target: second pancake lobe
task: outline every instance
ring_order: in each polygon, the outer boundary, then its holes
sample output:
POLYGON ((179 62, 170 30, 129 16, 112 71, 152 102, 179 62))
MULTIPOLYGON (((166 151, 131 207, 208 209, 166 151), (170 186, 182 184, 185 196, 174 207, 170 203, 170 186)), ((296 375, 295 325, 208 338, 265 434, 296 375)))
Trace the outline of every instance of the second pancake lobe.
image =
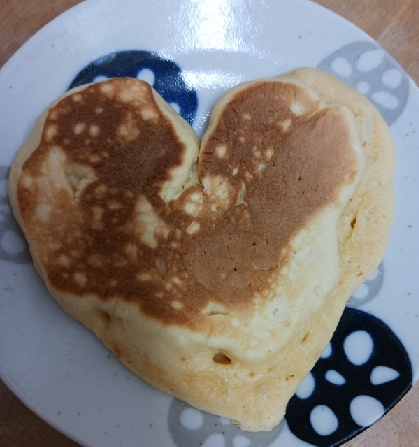
POLYGON ((340 213, 350 198, 363 170, 364 158, 356 135, 354 118, 351 112, 342 106, 325 106, 320 100, 296 84, 272 80, 257 83, 228 94, 222 109, 215 110, 209 130, 204 138, 200 154, 199 175, 203 188, 205 216, 200 233, 191 240, 192 248, 187 251, 188 268, 211 299, 230 308, 245 308, 257 297, 270 298, 277 297, 279 277, 290 293, 304 282, 311 292, 327 293, 340 272, 336 240, 337 223, 340 213), (310 283, 311 276, 316 276, 314 283, 310 283))

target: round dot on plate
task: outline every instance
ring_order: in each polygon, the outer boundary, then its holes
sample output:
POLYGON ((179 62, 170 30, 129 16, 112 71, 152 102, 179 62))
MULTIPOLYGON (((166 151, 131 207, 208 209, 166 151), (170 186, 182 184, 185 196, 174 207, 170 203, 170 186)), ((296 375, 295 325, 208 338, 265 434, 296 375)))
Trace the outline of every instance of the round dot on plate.
POLYGON ((330 342, 326 347, 323 352, 320 356, 323 359, 330 357, 332 353, 332 348, 330 342))
POLYGON ((143 69, 139 71, 137 75, 137 79, 142 80, 148 83, 152 86, 154 85, 155 77, 154 73, 152 70, 148 69, 143 69))
POLYGON ((172 101, 169 105, 178 113, 180 113, 180 107, 177 103, 173 102, 172 101))
POLYGON ((350 335, 349 334, 346 338, 343 345, 345 353, 349 361, 353 364, 359 366, 367 362, 371 356, 373 351, 374 345, 373 341, 369 333, 363 330, 353 331, 350 335))
POLYGON ((383 50, 379 49, 371 50, 364 53, 360 56, 356 64, 358 70, 363 71, 370 71, 374 69, 379 66, 382 62, 385 54, 383 50))
POLYGON ((250 439, 245 436, 241 435, 237 435, 233 440, 233 446, 236 447, 248 447, 251 443, 250 439))
POLYGON ((376 268, 370 275, 368 278, 368 280, 375 280, 378 276, 380 272, 378 268, 376 268))
POLYGON ((367 297, 368 293, 368 286, 364 283, 363 282, 353 294, 352 296, 356 299, 363 299, 367 297))
POLYGON ((220 417, 220 420, 221 424, 226 425, 230 425, 231 423, 231 422, 228 418, 222 417, 220 417))
POLYGON ((372 424, 382 417, 385 411, 384 406, 376 399, 370 396, 361 395, 353 399, 350 405, 350 412, 352 417, 356 424, 362 427, 366 427, 372 424))
POLYGON ((1 179, 0 182, 0 197, 6 197, 7 195, 7 180, 3 179, 1 179))
POLYGON ((191 408, 186 408, 188 409, 183 410, 181 414, 181 424, 186 428, 190 430, 197 430, 201 428, 203 424, 203 414, 199 411, 195 409, 191 408))
POLYGON ((25 246, 24 242, 20 236, 11 230, 6 230, 3 234, 0 241, 0 245, 2 249, 6 252, 10 254, 16 254, 20 253, 24 250, 25 246))
POLYGON ((348 78, 351 76, 352 72, 352 67, 351 65, 346 59, 342 57, 337 57, 332 63, 332 68, 335 73, 343 77, 347 77, 348 78))
POLYGON ((379 104, 384 107, 389 109, 393 109, 397 107, 399 103, 398 99, 390 93, 382 91, 377 91, 379 92, 374 92, 372 95, 372 99, 379 104))
POLYGON ((382 76, 382 81, 385 86, 392 88, 396 88, 401 84, 402 80, 402 74, 399 70, 395 69, 388 69, 382 76))
POLYGON ((324 405, 319 405, 314 408, 310 414, 310 422, 313 428, 318 434, 323 436, 327 436, 331 434, 337 430, 339 424, 336 416, 334 412, 328 407, 324 405))
POLYGON ((108 79, 109 79, 109 77, 105 75, 99 75, 95 77, 93 81, 96 82, 104 81, 108 79))
POLYGON ((344 377, 341 374, 334 370, 328 370, 325 375, 326 380, 331 383, 337 385, 343 385, 346 381, 344 377))
POLYGON ((4 204, 0 204, 0 216, 7 214, 11 214, 11 207, 6 203, 2 203, 4 204))
POLYGON ((225 445, 225 439, 223 435, 219 433, 213 433, 208 437, 202 445, 202 447, 224 447, 225 445))
POLYGON ((400 376, 399 372, 391 368, 384 366, 376 366, 371 373, 370 380, 373 385, 379 385, 396 379, 400 376))
POLYGON ((315 388, 315 380, 312 374, 313 373, 309 373, 304 379, 300 385, 299 386, 295 394, 301 399, 306 399, 311 396, 315 388))
POLYGON ((370 86, 367 82, 363 81, 360 81, 356 87, 356 89, 359 93, 364 94, 368 93, 369 89, 370 91, 370 86))

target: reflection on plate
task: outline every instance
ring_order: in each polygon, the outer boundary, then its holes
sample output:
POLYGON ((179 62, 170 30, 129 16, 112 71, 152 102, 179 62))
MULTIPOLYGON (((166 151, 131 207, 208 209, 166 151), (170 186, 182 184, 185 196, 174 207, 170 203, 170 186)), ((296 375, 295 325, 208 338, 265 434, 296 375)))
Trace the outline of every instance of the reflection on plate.
POLYGON ((283 445, 290 447, 339 445, 375 421, 402 396, 417 378, 416 366, 419 351, 413 342, 419 305, 416 300, 414 261, 418 253, 417 216, 411 211, 418 208, 418 199, 408 195, 418 171, 418 156, 411 148, 415 145, 414 134, 419 128, 415 113, 419 100, 417 89, 400 67, 374 42, 351 24, 310 2, 282 0, 263 3, 229 0, 182 0, 176 5, 169 1, 142 4, 132 0, 91 0, 65 13, 32 38, 0 71, 0 130, 4 148, 0 156, 0 376, 24 402, 47 421, 83 445, 102 447, 120 445, 256 446, 283 445), (364 94, 377 106, 391 127, 398 153, 396 188, 398 207, 394 229, 385 260, 352 297, 331 343, 289 404, 285 420, 269 433, 244 433, 227 420, 201 412, 152 388, 130 373, 82 326, 68 317, 51 298, 33 268, 25 241, 12 215, 7 195, 7 177, 14 154, 30 131, 36 117, 51 101, 71 87, 112 76, 132 76, 146 80, 201 134, 204 129, 211 106, 223 91, 241 81, 277 75, 300 66, 313 66, 332 73, 364 94))

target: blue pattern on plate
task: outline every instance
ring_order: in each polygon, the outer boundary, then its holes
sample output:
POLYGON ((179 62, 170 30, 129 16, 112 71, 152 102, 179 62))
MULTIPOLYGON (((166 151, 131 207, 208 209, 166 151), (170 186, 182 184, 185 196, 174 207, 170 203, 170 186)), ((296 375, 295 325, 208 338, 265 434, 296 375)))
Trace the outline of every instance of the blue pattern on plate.
MULTIPOLYGON (((298 438, 313 445, 330 447, 342 444, 364 429, 351 417, 350 404, 357 395, 369 395, 381 403, 386 411, 396 404, 400 398, 412 385, 412 367, 405 348, 391 329, 378 318, 356 309, 347 308, 331 341, 331 353, 328 357, 320 358, 311 372, 315 385, 310 395, 302 398, 295 395, 288 405, 286 420, 291 431, 298 438), (345 353, 344 344, 349 335, 358 331, 366 331, 373 341, 373 351, 364 363, 357 365, 351 363, 345 353), (319 405, 325 405, 333 411, 338 421, 337 429, 327 435, 320 435, 312 425, 310 417, 312 410, 319 405), (371 380, 373 369, 384 366, 397 372, 398 376, 384 383, 373 384, 371 380), (343 379, 341 383, 333 383, 327 379, 329 371, 334 371, 343 379)), ((112 77, 129 77, 146 79, 191 125, 195 118, 198 105, 197 93, 187 86, 183 78, 181 69, 176 63, 148 51, 133 50, 111 53, 99 58, 90 63, 78 73, 71 83, 68 89, 91 82, 112 77)), ((356 61, 365 53, 379 48, 376 44, 365 42, 355 42, 340 49, 323 60, 318 67, 333 74, 359 90, 360 82, 364 86, 368 85, 370 90, 365 93, 377 106, 390 125, 398 118, 406 106, 408 91, 407 77, 403 73, 398 84, 394 86, 383 84, 383 76, 390 70, 400 69, 386 54, 379 64, 371 70, 358 70, 356 61), (376 103, 371 95, 375 92, 384 90, 397 98, 397 106, 390 109, 376 103), (334 62, 339 57, 351 67, 348 76, 340 76, 335 70, 334 62)), ((241 443, 253 447, 268 445, 280 436, 284 422, 269 432, 245 433, 225 419, 196 410, 174 398, 168 412, 168 426, 174 443, 179 446, 185 444, 198 446, 214 436, 222 437, 226 446, 241 443), (192 428, 185 426, 182 417, 186 410, 199 413, 197 427, 192 428)), ((24 240, 23 235, 12 215, 7 195, 0 197, 0 237, 10 230, 24 240)), ((25 263, 31 261, 26 242, 21 252, 9 253, 0 247, 0 258, 17 263, 25 263)), ((382 267, 376 280, 370 280, 376 295, 382 284, 382 267)), ((9 173, 9 167, 0 167, 0 180, 6 181, 9 173)))
POLYGON ((164 58, 155 53, 141 50, 131 50, 110 53, 95 60, 90 63, 78 73, 71 83, 68 89, 88 83, 113 77, 123 77, 142 78, 144 74, 145 80, 149 80, 155 90, 164 98, 166 102, 174 106, 175 109, 191 126, 195 118, 198 105, 198 99, 196 91, 187 86, 183 78, 181 68, 174 62, 164 58))

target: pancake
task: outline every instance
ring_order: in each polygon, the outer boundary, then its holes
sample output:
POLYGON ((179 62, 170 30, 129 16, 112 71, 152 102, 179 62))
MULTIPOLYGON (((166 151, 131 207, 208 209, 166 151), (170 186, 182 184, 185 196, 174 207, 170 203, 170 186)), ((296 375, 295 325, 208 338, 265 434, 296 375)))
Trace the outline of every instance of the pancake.
POLYGON ((331 338, 348 298, 381 261, 388 241, 394 210, 393 188, 394 151, 389 129, 373 105, 364 97, 332 76, 313 69, 300 69, 278 77, 241 84, 226 92, 214 106, 201 144, 192 129, 147 83, 135 79, 117 78, 73 89, 49 107, 38 120, 32 133, 15 158, 8 183, 12 209, 27 238, 35 265, 51 294, 69 314, 90 329, 132 371, 157 388, 175 396, 200 409, 231 419, 245 431, 271 430, 284 417, 286 405, 331 338))

